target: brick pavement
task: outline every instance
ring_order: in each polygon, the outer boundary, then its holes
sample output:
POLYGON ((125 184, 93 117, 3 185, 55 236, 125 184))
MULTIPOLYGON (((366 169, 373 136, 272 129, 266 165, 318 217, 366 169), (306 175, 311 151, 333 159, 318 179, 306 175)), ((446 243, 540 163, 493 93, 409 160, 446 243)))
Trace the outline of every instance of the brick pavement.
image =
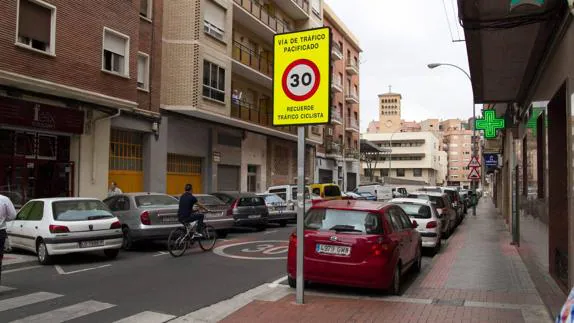
POLYGON ((356 297, 337 291, 319 295, 309 288, 305 305, 296 305, 292 294, 272 302, 256 300, 225 318, 222 322, 418 322, 521 322, 532 323, 551 322, 551 317, 546 311, 526 268, 515 248, 509 245, 510 237, 503 220, 498 215, 491 202, 483 198, 477 209, 477 216, 468 215, 464 222, 457 231, 434 259, 429 270, 417 277, 402 297, 356 297))

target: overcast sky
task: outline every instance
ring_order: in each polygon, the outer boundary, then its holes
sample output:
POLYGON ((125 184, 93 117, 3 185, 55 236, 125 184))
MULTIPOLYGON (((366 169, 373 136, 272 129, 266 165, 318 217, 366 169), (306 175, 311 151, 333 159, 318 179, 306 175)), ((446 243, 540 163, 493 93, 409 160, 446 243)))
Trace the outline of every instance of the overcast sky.
MULTIPOLYGON (((463 73, 451 67, 441 67, 431 70, 426 65, 432 62, 453 63, 468 71, 465 42, 453 43, 449 30, 442 0, 421 1, 417 0, 325 0, 353 33, 358 37, 363 51, 361 58, 360 73, 360 92, 361 128, 363 132, 371 120, 378 120, 377 95, 388 92, 388 86, 392 84, 392 91, 403 95, 402 118, 406 120, 422 120, 428 118, 468 118, 472 116, 472 92, 470 83, 463 73)), ((455 39, 464 37, 462 29, 456 22, 453 11, 456 0, 445 0, 451 28, 455 39), (459 36, 455 33, 458 28, 459 36)))

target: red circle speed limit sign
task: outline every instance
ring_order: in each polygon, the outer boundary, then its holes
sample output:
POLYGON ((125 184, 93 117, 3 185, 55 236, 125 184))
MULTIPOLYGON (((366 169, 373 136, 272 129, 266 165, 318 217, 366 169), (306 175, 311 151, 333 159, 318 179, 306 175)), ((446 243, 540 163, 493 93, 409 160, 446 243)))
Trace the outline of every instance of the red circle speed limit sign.
POLYGON ((282 87, 285 94, 291 99, 295 101, 303 101, 308 99, 313 96, 319 87, 320 81, 320 73, 316 64, 309 60, 305 59, 300 59, 294 61, 288 65, 283 74, 282 79, 282 87))

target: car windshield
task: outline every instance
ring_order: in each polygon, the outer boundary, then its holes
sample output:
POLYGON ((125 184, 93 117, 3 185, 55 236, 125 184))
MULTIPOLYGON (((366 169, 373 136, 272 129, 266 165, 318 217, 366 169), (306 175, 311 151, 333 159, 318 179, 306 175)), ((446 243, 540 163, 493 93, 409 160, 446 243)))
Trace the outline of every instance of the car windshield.
POLYGON ((264 200, 262 197, 258 197, 256 196, 254 197, 243 197, 239 198, 238 206, 242 207, 247 206, 259 206, 266 205, 264 200))
POLYGON ((198 202, 204 205, 221 205, 225 204, 224 202, 217 198, 213 196, 197 196, 198 202))
POLYGON ((156 195, 147 195, 135 196, 135 200, 137 208, 142 207, 167 206, 178 205, 179 201, 175 198, 167 195, 154 194, 156 195))
POLYGON ((430 197, 428 195, 420 194, 410 194, 409 193, 408 198, 423 199, 426 200, 430 200, 430 197))
POLYGON ((281 198, 279 196, 272 194, 274 195, 265 195, 264 197, 266 204, 272 205, 283 204, 286 202, 281 198))
POLYGON ((328 185, 324 187, 324 195, 327 197, 332 197, 341 196, 341 192, 338 186, 334 185, 328 185))
POLYGON ((398 206, 400 206, 405 212, 409 217, 411 217, 419 219, 426 219, 431 218, 432 213, 431 208, 427 205, 416 204, 410 203, 399 203, 398 206))
POLYGON ((382 233, 381 224, 378 216, 366 211, 343 210, 325 209, 312 209, 306 214, 304 224, 306 230, 330 231, 354 233, 375 234, 382 233))
POLYGON ((98 200, 75 200, 71 201, 60 201, 52 203, 52 208, 54 220, 61 221, 81 221, 102 219, 114 217, 108 207, 102 202, 98 200))

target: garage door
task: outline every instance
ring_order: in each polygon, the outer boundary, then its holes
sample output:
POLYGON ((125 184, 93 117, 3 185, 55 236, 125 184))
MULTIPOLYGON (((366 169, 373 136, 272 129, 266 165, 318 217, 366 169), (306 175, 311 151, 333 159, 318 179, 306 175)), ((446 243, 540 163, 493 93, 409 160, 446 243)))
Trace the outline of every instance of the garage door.
POLYGON ((168 154, 166 185, 167 194, 174 195, 179 195, 183 193, 186 184, 192 184, 193 188, 193 193, 202 193, 203 189, 202 182, 202 176, 201 172, 202 168, 202 158, 176 154, 168 154))
POLYGON ((333 172, 332 170, 328 170, 320 169, 319 172, 319 182, 322 183, 333 183, 333 172))
POLYGON ((240 180, 239 182, 240 174, 240 166, 218 165, 218 191, 240 191, 240 180))
POLYGON ((108 177, 109 182, 113 181, 117 183, 119 188, 124 192, 140 192, 144 190, 143 175, 143 134, 137 132, 127 131, 116 129, 111 129, 110 140, 109 168, 108 177))

